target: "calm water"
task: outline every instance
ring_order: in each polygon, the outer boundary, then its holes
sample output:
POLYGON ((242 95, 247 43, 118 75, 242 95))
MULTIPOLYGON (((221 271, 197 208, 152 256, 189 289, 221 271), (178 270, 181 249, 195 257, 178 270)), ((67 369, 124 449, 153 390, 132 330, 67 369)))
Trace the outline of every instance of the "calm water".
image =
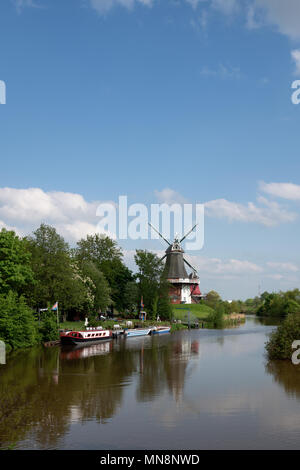
POLYGON ((38 348, 12 357, 5 366, 0 366, 0 447, 5 448, 12 444, 19 449, 246 449, 300 449, 300 369, 288 362, 276 362, 268 363, 264 355, 264 343, 274 327, 263 325, 258 319, 248 318, 246 324, 239 328, 230 330, 192 330, 164 336, 124 339, 70 351, 38 348))

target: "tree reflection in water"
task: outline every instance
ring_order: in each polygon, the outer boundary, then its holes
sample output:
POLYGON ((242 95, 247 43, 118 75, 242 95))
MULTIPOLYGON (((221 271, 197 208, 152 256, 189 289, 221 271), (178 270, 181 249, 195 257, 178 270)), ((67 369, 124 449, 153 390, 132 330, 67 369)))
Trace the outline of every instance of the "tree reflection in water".
POLYGON ((283 360, 279 361, 269 361, 266 365, 266 372, 271 375, 272 375, 276 383, 280 384, 283 387, 287 394, 300 398, 300 365, 293 365, 292 362, 283 360))
POLYGON ((9 358, 8 364, 0 368, 0 447, 4 448, 27 438, 38 448, 55 448, 68 431, 72 422, 84 422, 91 420, 104 424, 115 415, 122 404, 124 387, 136 380, 136 398, 138 402, 153 400, 167 388, 178 401, 182 395, 187 364, 190 358, 199 352, 199 341, 191 341, 188 335, 173 342, 168 338, 147 337, 129 340, 119 340, 79 349, 37 348, 21 352, 9 358))

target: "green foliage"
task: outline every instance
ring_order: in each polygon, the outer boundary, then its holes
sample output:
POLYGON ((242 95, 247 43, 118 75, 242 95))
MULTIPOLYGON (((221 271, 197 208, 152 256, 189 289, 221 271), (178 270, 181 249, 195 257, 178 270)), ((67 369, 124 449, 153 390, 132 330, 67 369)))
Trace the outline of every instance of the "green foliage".
POLYGON ((246 300, 243 304, 243 313, 250 314, 256 314, 257 311, 261 304, 261 300, 260 297, 256 296, 256 297, 252 299, 250 298, 246 300))
POLYGON ((36 324, 32 310, 27 306, 24 297, 18 297, 17 293, 11 291, 6 295, 0 295, 0 339, 9 344, 13 349, 24 348, 34 345, 38 341, 38 337, 36 324))
POLYGON ((98 316, 90 316, 88 322, 88 326, 91 327, 95 327, 100 326, 100 322, 98 316))
POLYGON ((212 323, 215 328, 223 328, 225 323, 224 318, 225 311, 224 307, 225 306, 221 303, 217 305, 215 311, 209 315, 208 320, 208 321, 212 323))
POLYGON ((268 354, 268 359, 291 359, 293 351, 292 346, 293 341, 300 339, 300 313, 295 314, 288 314, 286 318, 270 336, 269 340, 266 345, 266 349, 268 354))
POLYGON ((217 292, 212 290, 213 291, 208 292, 208 293, 205 298, 205 304, 212 308, 213 309, 215 309, 220 301, 221 301, 221 297, 220 296, 217 292))
POLYGON ((164 293, 158 298, 157 310, 157 314, 161 320, 167 320, 171 321, 173 317, 173 311, 172 306, 170 302, 168 294, 164 293))
POLYGON ((177 331, 184 330, 182 329, 187 329, 188 327, 188 326, 178 323, 174 323, 171 326, 171 328, 170 332, 173 333, 177 331))
POLYGON ((133 277, 132 273, 124 264, 122 260, 123 255, 115 240, 110 239, 108 236, 95 234, 79 241, 76 250, 76 256, 80 262, 92 262, 100 272, 102 272, 109 285, 110 289, 109 294, 111 298, 110 301, 119 311, 126 308, 123 298, 123 293, 127 283, 133 281, 133 277))
MULTIPOLYGON (((112 301, 110 296, 111 294, 111 290, 107 281, 103 273, 99 270, 94 262, 90 261, 82 261, 80 265, 84 278, 84 282, 86 285, 89 281, 89 286, 90 292, 92 297, 90 303, 91 308, 94 312, 105 311, 112 301)), ((85 311, 89 312, 90 308, 85 311)))
POLYGON ((8 231, 5 229, 0 230, 0 293, 6 294, 11 290, 16 292, 19 294, 23 293, 26 287, 33 284, 34 279, 30 263, 30 254, 27 248, 26 240, 21 239, 12 231, 8 231))
POLYGON ((139 303, 139 298, 138 300, 139 294, 139 289, 137 284, 133 281, 129 282, 126 283, 124 290, 123 297, 123 301, 125 309, 125 310, 130 312, 131 313, 136 309, 139 303))
POLYGON ((40 323, 39 328, 40 337, 43 342, 54 341, 58 339, 59 339, 58 330, 57 319, 56 314, 51 311, 46 311, 48 312, 43 312, 40 323))
POLYGON ((118 246, 116 241, 111 239, 108 236, 96 234, 94 235, 88 235, 85 239, 81 239, 77 244, 77 248, 76 250, 78 258, 82 261, 91 261, 96 263, 98 268, 101 270, 106 262, 110 262, 114 259, 122 260, 122 254, 121 250, 118 246))
POLYGON ((257 310, 257 315, 264 317, 280 317, 284 318, 291 313, 295 313, 300 311, 300 291, 297 289, 293 289, 295 290, 285 292, 273 293, 264 292, 261 296, 261 304, 257 310))
POLYGON ((137 277, 139 281, 139 294, 140 298, 143 297, 143 302, 149 318, 155 320, 158 314, 161 319, 171 319, 172 315, 172 308, 170 302, 168 293, 169 289, 169 285, 164 274, 164 266, 158 257, 153 253, 143 250, 136 250, 135 259, 136 264, 139 270, 137 277))
POLYGON ((55 228, 42 224, 34 233, 32 237, 28 238, 28 246, 32 255, 32 268, 34 272, 36 280, 35 287, 28 292, 28 297, 32 306, 37 310, 39 308, 44 308, 51 303, 59 301, 60 313, 68 313, 74 311, 79 312, 83 312, 92 308, 93 300, 91 290, 91 283, 80 270, 78 266, 71 257, 71 253, 68 245, 60 235, 56 232, 55 228))

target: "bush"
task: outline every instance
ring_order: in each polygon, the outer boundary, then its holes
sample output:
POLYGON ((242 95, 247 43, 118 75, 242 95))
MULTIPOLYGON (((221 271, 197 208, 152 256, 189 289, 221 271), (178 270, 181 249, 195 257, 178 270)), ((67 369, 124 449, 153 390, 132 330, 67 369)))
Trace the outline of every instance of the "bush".
POLYGON ((283 322, 279 326, 275 331, 271 333, 269 340, 266 344, 266 348, 269 359, 291 359, 292 353, 293 353, 292 344, 295 340, 300 340, 300 313, 295 314, 289 314, 283 322))
POLYGON ((45 316, 43 314, 43 318, 39 327, 40 339, 43 342, 54 341, 58 339, 59 338, 58 331, 57 320, 56 315, 52 312, 48 311, 45 316))
POLYGON ((224 306, 221 304, 219 304, 214 312, 210 314, 208 318, 208 322, 211 322, 215 328, 224 328, 224 323, 225 325, 224 318, 224 306))
POLYGON ((185 329, 187 329, 189 328, 185 325, 178 323, 173 323, 171 326, 171 333, 185 329))
POLYGON ((99 319, 97 318, 99 317, 93 316, 95 317, 90 317, 88 320, 88 326, 91 327, 96 327, 101 325, 101 323, 99 319))
POLYGON ((17 297, 19 296, 11 291, 6 295, 0 295, 0 338, 14 349, 28 347, 33 345, 38 342, 38 334, 36 324, 32 310, 27 306, 23 297, 17 297))

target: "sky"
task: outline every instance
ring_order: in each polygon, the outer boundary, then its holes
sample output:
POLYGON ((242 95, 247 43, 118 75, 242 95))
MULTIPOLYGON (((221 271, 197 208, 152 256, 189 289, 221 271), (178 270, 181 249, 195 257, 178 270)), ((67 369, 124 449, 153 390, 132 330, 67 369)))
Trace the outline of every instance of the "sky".
MULTIPOLYGON (((226 299, 253 297, 260 292, 286 290, 300 286, 299 230, 300 226, 299 134, 300 106, 292 102, 292 83, 300 78, 300 0, 0 0, 0 80, 6 84, 6 105, 0 104, 0 227, 14 229, 22 236, 32 232, 43 222, 51 224, 73 245, 81 238, 96 231, 98 220, 96 210, 99 203, 110 201, 117 206, 119 195, 127 195, 129 204, 180 203, 205 204, 204 247, 199 251, 187 252, 187 257, 198 270, 202 291, 216 290, 226 299)), ((120 240, 126 263, 134 270, 134 250, 143 248, 163 254, 166 246, 161 240, 120 240)))

